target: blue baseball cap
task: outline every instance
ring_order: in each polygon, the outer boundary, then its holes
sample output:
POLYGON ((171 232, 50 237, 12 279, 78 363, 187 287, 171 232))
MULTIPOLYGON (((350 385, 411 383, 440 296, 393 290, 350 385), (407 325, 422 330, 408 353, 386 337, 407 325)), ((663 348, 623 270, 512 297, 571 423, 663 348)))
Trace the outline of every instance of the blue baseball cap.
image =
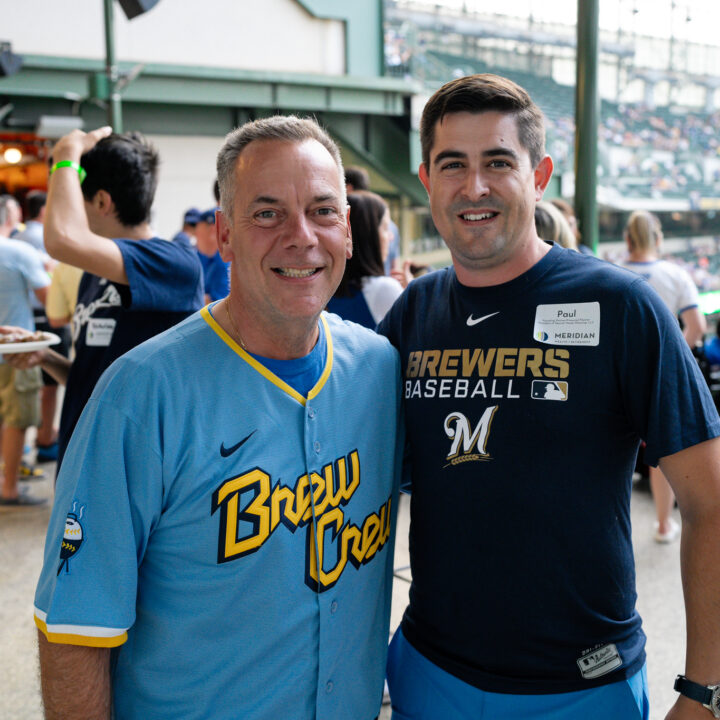
POLYGON ((215 224, 215 213, 218 208, 214 207, 214 208, 204 211, 200 213, 198 221, 210 224, 215 224))
POLYGON ((195 225, 199 222, 201 214, 197 208, 191 208, 186 211, 184 218, 184 224, 195 225))

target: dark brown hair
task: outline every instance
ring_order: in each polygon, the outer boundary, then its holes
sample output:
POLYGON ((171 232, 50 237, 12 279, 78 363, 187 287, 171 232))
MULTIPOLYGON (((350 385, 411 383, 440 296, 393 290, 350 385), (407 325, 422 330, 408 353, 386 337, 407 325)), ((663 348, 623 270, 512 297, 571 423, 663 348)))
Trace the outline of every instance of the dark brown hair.
POLYGON ((434 143, 436 125, 448 114, 463 112, 478 113, 493 111, 514 115, 516 119, 520 143, 528 151, 533 168, 537 167, 545 153, 545 135, 543 114, 525 90, 507 78, 491 74, 477 74, 456 79, 443 85, 428 101, 423 111, 420 126, 420 136, 423 162, 429 170, 430 152, 434 143))
POLYGON ((363 277, 385 275, 380 245, 379 227, 388 207, 384 200, 378 195, 369 191, 349 192, 347 197, 350 208, 350 225, 352 234, 353 250, 352 256, 347 262, 342 280, 335 294, 339 297, 348 297, 361 290, 363 277))

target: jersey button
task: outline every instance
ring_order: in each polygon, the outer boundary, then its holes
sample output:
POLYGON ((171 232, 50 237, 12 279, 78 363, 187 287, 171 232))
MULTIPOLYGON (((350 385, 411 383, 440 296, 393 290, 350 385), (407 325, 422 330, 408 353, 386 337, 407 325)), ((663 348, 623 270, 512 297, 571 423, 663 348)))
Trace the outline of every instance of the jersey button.
POLYGON ((315 417, 316 413, 316 412, 315 408, 311 407, 309 408, 308 409, 308 415, 311 419, 315 417))
POLYGON ((319 454, 321 450, 321 445, 319 441, 315 441, 313 446, 315 451, 315 452, 319 454))
POLYGON ((335 614, 337 612, 338 606, 338 602, 335 600, 333 600, 330 606, 330 610, 331 614, 335 614))
POLYGON ((326 693, 329 694, 333 691, 333 683, 332 681, 328 681, 326 685, 326 693))

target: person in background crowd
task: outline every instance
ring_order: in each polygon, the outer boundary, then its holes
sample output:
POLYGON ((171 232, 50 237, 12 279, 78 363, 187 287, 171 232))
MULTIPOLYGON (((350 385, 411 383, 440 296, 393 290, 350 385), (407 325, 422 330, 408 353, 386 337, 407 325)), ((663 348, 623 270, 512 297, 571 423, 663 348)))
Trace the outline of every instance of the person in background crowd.
POLYGON ((57 263, 53 270, 50 286, 47 293, 46 310, 49 325, 54 329, 68 325, 72 319, 77 302, 78 292, 83 273, 83 269, 62 263, 57 263))
MULTIPOLYGON (((43 387, 41 393, 41 420, 36 435, 36 462, 51 462, 57 459, 58 447, 57 438, 58 432, 55 423, 58 383, 52 375, 42 370, 43 387)), ((28 243, 40 253, 47 270, 54 274, 55 263, 46 252, 44 241, 44 225, 47 196, 45 192, 33 191, 27 195, 28 220, 25 225, 25 230, 19 233, 15 237, 28 243)), ((36 331, 55 332, 60 338, 60 343, 54 346, 53 350, 68 358, 71 344, 69 328, 64 325, 59 327, 51 325, 46 314, 45 306, 35 298, 33 302, 33 312, 36 331)))
POLYGON ((182 320, 202 305, 202 270, 194 249, 185 241, 170 242, 154 236, 149 221, 157 180, 158 155, 153 147, 138 133, 115 134, 107 127, 87 133, 76 130, 60 139, 54 148, 45 223, 45 244, 50 255, 57 260, 84 269, 73 319, 75 358, 72 362, 50 349, 12 356, 11 362, 17 367, 40 366, 66 386, 59 431, 58 469, 76 423, 99 378, 114 360, 136 345, 182 320))
POLYGON ((557 208, 563 215, 567 221, 576 239, 576 246, 579 252, 593 256, 595 252, 588 246, 581 242, 581 235, 576 215, 572 206, 565 200, 561 198, 552 198, 549 202, 557 208))
POLYGON ((539 237, 544 240, 557 243, 563 247, 570 249, 577 250, 577 240, 572 230, 565 217, 551 202, 540 201, 536 204, 535 211, 535 220, 536 230, 539 237))
MULTIPOLYGON (((45 500, 19 492, 18 483, 27 427, 37 426, 40 420, 39 403, 39 394, 42 384, 39 369, 16 370, 6 362, 11 356, 2 354, 2 343, 0 344, 0 453, 3 462, 2 483, 0 490, 0 508, 25 508, 43 504, 45 500)), ((17 203, 10 195, 1 195, 0 200, 0 340, 17 327, 30 331, 35 328, 30 300, 31 293, 42 303, 45 299, 49 277, 43 265, 40 254, 28 244, 7 238, 17 222, 17 203)))
POLYGON ((12 237, 23 240, 28 243, 44 256, 46 253, 43 236, 43 229, 46 201, 47 196, 45 192, 35 190, 29 192, 26 197, 25 203, 27 210, 24 230, 16 233, 12 237))
MULTIPOLYGON (((346 192, 351 193, 357 191, 370 191, 370 177, 368 172, 365 168, 358 166, 350 166, 345 169, 346 192)), ((396 263, 400 255, 400 236, 399 229, 389 216, 389 227, 391 235, 388 249, 383 262, 384 274, 390 276, 395 269, 396 263)), ((400 278, 408 274, 408 267, 397 268, 400 278)))
MULTIPOLYGON (((699 298, 697 289, 687 272, 675 264, 661 259, 660 255, 663 236, 661 226, 657 217, 648 211, 636 211, 631 214, 625 229, 624 238, 628 248, 628 257, 621 265, 645 278, 673 314, 680 319, 683 325, 683 336, 691 349, 702 342, 707 328, 705 316, 699 309, 699 298)), ((649 469, 650 484, 657 515, 654 538, 657 543, 670 543, 679 537, 680 527, 672 517, 675 496, 661 469, 652 465, 649 469)))
POLYGON ((353 256, 348 260, 344 275, 336 292, 328 304, 328 310, 373 330, 403 290, 402 285, 394 278, 386 276, 384 272, 384 261, 388 253, 391 237, 389 212, 386 202, 378 195, 368 191, 354 191, 347 195, 350 211, 350 221, 353 238, 353 256))
POLYGON ((183 227, 171 240, 176 241, 182 239, 192 245, 196 245, 195 230, 200 217, 200 211, 195 208, 190 208, 185 213, 183 219, 183 227))
POLYGON ((216 231, 216 208, 212 208, 199 214, 198 222, 196 227, 197 251, 203 271, 205 301, 206 303, 226 297, 229 291, 229 264, 224 262, 218 250, 216 231))

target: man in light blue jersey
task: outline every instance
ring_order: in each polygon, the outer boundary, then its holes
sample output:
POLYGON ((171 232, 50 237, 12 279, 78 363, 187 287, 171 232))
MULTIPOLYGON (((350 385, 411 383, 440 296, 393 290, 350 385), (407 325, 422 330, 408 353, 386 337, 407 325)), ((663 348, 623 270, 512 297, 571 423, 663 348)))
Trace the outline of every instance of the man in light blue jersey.
POLYGON ((217 158, 222 208, 217 212, 218 244, 223 260, 231 262, 231 294, 123 356, 103 375, 77 426, 62 467, 35 601, 46 717, 108 717, 112 707, 119 718, 373 720, 380 710, 387 640, 401 435, 398 355, 386 339, 321 312, 341 279, 351 245, 342 167, 337 147, 315 122, 293 117, 277 117, 249 123, 229 135, 217 158))

